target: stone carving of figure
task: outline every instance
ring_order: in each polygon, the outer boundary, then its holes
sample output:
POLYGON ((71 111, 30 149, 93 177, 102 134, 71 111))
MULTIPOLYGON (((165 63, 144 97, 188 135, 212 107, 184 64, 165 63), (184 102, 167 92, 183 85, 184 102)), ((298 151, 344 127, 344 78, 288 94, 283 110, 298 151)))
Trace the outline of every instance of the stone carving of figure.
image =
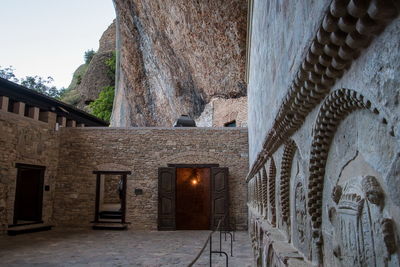
POLYGON ((384 217, 382 210, 384 203, 384 193, 377 179, 372 176, 364 176, 348 179, 340 188, 336 186, 332 193, 333 202, 337 204, 329 209, 329 216, 334 228, 334 245, 333 254, 339 266, 387 266, 389 262, 395 266, 398 264, 398 258, 390 255, 396 251, 396 246, 394 228, 391 220, 384 217))

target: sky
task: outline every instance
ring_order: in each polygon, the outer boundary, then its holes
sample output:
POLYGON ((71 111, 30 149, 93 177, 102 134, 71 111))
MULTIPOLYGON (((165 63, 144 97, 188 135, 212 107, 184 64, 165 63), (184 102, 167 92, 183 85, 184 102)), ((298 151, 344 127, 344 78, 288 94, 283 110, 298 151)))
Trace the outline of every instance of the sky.
POLYGON ((17 78, 36 75, 44 77, 50 76, 54 78, 54 85, 59 88, 68 86, 72 79, 72 74, 78 66, 84 63, 84 52, 91 49, 97 51, 99 44, 99 40, 102 34, 112 22, 115 17, 115 12, 112 0, 0 0, 0 64, 1 68, 12 66, 17 78))

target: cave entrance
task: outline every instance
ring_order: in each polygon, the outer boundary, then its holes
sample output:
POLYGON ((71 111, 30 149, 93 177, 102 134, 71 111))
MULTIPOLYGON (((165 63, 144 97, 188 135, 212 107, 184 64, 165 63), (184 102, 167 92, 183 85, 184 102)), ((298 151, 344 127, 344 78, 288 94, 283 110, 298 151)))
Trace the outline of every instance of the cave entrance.
POLYGON ((226 214, 226 221, 228 218, 228 168, 220 168, 217 164, 209 165, 193 165, 181 164, 179 165, 171 165, 167 168, 159 168, 159 179, 158 230, 206 230, 215 228, 219 220, 226 214))

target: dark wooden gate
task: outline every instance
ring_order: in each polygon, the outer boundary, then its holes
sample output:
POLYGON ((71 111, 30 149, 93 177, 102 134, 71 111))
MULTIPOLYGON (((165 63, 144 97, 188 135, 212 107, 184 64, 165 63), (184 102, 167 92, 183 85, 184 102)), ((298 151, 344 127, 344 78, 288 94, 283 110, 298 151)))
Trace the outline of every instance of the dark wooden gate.
POLYGON ((226 215, 225 219, 222 223, 222 226, 227 226, 229 219, 229 198, 228 175, 228 168, 213 167, 211 170, 211 200, 212 204, 211 219, 211 228, 214 229, 218 226, 218 221, 226 215))
POLYGON ((175 205, 176 189, 176 169, 172 167, 166 167, 164 168, 159 168, 158 173, 158 230, 176 230, 176 209, 175 205))

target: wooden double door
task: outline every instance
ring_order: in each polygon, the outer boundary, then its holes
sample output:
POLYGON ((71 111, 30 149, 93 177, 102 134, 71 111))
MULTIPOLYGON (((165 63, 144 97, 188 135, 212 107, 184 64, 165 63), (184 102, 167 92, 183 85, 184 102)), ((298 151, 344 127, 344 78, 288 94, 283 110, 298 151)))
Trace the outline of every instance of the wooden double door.
POLYGON ((159 168, 158 177, 158 230, 199 230, 214 229, 217 225, 220 219, 225 218, 224 224, 228 221, 229 212, 228 168, 214 167, 208 167, 193 165, 194 166, 172 167, 159 168))

